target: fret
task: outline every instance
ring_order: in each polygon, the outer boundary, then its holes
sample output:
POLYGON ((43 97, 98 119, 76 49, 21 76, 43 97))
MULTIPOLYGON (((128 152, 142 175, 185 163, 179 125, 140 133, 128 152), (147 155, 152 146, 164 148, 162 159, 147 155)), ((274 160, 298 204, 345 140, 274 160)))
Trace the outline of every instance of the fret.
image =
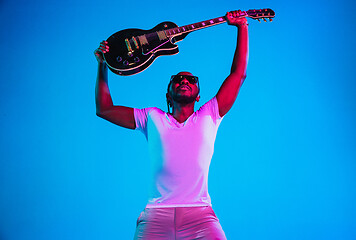
POLYGON ((223 17, 220 17, 216 18, 192 24, 174 28, 166 30, 165 32, 167 36, 172 36, 179 35, 184 33, 188 33, 194 31, 208 27, 226 22, 226 19, 223 17))

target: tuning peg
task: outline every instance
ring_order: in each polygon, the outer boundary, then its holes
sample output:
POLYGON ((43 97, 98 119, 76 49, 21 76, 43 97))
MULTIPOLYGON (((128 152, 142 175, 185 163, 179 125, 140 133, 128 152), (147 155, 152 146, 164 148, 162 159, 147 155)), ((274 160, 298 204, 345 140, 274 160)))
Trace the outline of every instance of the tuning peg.
POLYGON ((271 18, 268 20, 271 22, 274 20, 271 18))
POLYGON ((266 22, 268 21, 264 18, 263 17, 264 22, 266 22))
POLYGON ((260 19, 256 19, 259 20, 257 21, 261 23, 260 19))

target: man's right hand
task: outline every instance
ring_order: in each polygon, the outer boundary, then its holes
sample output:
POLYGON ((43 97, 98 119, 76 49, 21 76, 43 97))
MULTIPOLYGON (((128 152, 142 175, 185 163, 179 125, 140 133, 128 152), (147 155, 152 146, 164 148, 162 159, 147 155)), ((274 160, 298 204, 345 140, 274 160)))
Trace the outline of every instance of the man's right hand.
POLYGON ((121 106, 114 106, 110 93, 108 85, 108 78, 107 73, 108 69, 105 63, 103 54, 107 53, 109 50, 108 42, 103 40, 100 44, 99 48, 94 51, 95 56, 99 64, 98 68, 98 72, 96 86, 96 114, 100 117, 120 126, 131 129, 135 129, 136 125, 134 115, 134 109, 129 107, 121 106))
POLYGON ((107 44, 108 42, 106 41, 102 41, 100 44, 99 48, 94 51, 95 56, 98 62, 99 63, 103 63, 105 62, 103 54, 109 52, 109 46, 107 44))

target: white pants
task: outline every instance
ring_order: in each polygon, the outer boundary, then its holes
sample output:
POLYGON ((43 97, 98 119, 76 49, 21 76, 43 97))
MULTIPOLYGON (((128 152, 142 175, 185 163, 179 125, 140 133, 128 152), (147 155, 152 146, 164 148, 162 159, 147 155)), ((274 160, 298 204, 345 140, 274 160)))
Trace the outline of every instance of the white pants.
POLYGON ((210 206, 204 206, 202 207, 187 207, 165 208, 147 208, 142 212, 137 220, 137 225, 134 239, 149 240, 184 240, 192 239, 211 240, 226 240, 225 234, 220 224, 219 220, 210 206))

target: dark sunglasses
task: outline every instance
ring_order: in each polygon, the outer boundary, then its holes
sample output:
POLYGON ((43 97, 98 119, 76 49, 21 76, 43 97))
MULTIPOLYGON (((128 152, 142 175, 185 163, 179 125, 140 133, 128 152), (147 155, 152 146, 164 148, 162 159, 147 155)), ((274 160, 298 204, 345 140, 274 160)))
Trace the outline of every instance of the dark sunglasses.
POLYGON ((194 76, 186 75, 172 75, 170 81, 175 83, 179 83, 184 79, 188 80, 190 84, 196 84, 198 81, 198 77, 194 76))

